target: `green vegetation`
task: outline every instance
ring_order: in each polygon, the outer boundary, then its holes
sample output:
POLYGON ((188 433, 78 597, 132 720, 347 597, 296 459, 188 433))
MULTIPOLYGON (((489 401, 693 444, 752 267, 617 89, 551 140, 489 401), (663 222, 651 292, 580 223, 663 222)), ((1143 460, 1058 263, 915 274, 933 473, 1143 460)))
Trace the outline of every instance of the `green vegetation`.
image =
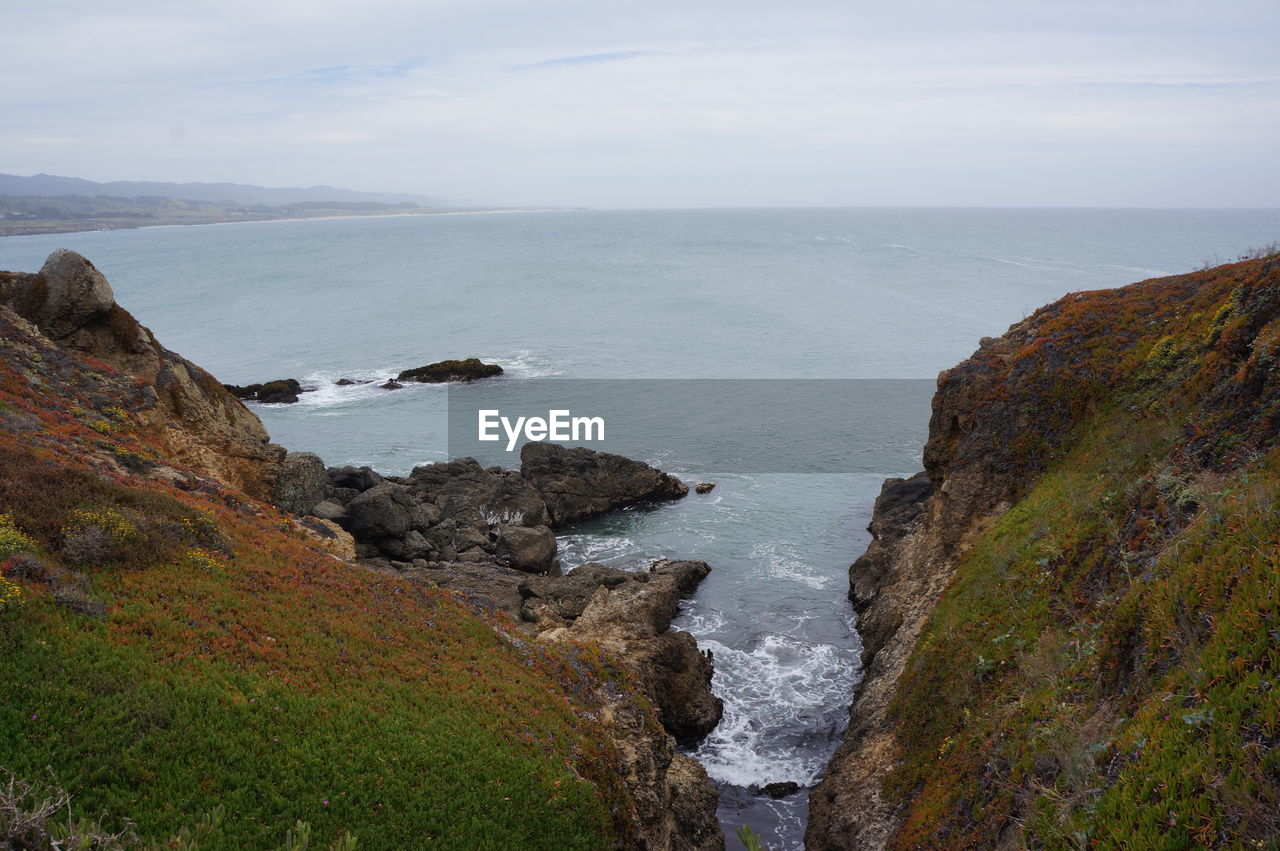
MULTIPOLYGON (((349 848, 348 833, 364 848, 604 848, 627 842, 633 804, 621 786, 618 755, 606 723, 602 683, 616 695, 629 688, 625 677, 593 652, 520 640, 504 622, 482 620, 450 594, 351 567, 311 548, 279 511, 207 482, 184 488, 119 472, 119 458, 163 458, 162 449, 115 411, 99 408, 76 390, 75 361, 47 356, 41 362, 9 347, 0 361, 0 414, 21 426, 0 430, 0 777, 51 784, 71 797, 57 808, 57 822, 153 847, 264 848, 349 848), (119 427, 100 434, 83 412, 97 409, 119 427)), ((0 317, 0 337, 11 340, 23 332, 0 317)), ((102 366, 99 381, 115 381, 102 366)))
MULTIPOLYGON (((1048 458, 1046 470, 964 554, 913 652, 892 706, 905 757, 885 783, 884 792, 906 808, 895 847, 988 847, 998 842, 1052 848, 1275 847, 1280 828, 1280 455, 1276 437, 1279 390, 1268 361, 1277 326, 1280 272, 1264 259, 1193 277, 1187 299, 1173 300, 1148 287, 1142 311, 1143 290, 1088 296, 1062 311, 1099 317, 1111 347, 1090 351, 1088 339, 1066 340, 1072 324, 1049 319, 1034 346, 1089 351, 1075 387, 1076 422, 1058 421, 1055 452, 1046 451, 1044 431, 1024 447, 1030 456, 1048 458)), ((1016 392, 1053 412, 1053 375, 1032 370, 1016 392)))

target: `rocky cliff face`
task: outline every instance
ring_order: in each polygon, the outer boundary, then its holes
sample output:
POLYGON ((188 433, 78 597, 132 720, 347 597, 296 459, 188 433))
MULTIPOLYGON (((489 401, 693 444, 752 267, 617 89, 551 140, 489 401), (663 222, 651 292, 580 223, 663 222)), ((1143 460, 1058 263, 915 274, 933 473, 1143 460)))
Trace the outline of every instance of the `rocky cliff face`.
POLYGON ((1244 683, 1275 676, 1278 659, 1266 649, 1269 625, 1280 622, 1272 589, 1277 524, 1268 503, 1275 495, 1280 394, 1280 260, 1271 257, 1109 291, 1073 294, 1039 311, 939 378, 921 476, 887 483, 874 511, 872 545, 851 569, 851 598, 859 612, 868 672, 852 703, 850 728, 811 801, 808 848, 977 847, 1126 842, 1132 847, 1274 841, 1280 822, 1266 815, 1279 793, 1269 744, 1280 732, 1265 696, 1244 683))
POLYGON ((100 369, 135 379, 129 398, 121 401, 131 415, 153 430, 174 462, 203 472, 252 496, 268 499, 272 493, 275 467, 285 452, 270 443, 261 422, 206 371, 159 344, 149 330, 117 303, 107 279, 86 258, 63 248, 51 254, 39 274, 0 273, 0 304, 32 323, 51 342, 92 359, 100 369))

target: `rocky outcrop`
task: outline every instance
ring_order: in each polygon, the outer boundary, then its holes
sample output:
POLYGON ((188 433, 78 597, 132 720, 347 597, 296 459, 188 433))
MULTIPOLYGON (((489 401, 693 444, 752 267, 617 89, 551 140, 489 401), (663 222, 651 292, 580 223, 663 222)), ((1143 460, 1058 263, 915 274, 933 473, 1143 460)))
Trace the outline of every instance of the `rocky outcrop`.
POLYGON ((519 472, 482 467, 471 457, 417 467, 406 477, 383 477, 369 468, 331 468, 324 477, 319 459, 304 453, 291 453, 280 468, 275 494, 277 504, 291 511, 335 522, 356 538, 358 557, 388 559, 403 568, 417 559, 430 562, 489 563, 530 573, 553 573, 557 568, 554 528, 642 500, 673 498, 688 492, 680 481, 640 462, 587 449, 567 450, 554 445, 536 444, 550 448, 525 453, 530 459, 519 472))
POLYGON ((678 479, 641 462, 620 456, 579 447, 569 449, 554 443, 530 442, 523 446, 521 452, 521 476, 542 494, 553 528, 560 528, 623 507, 643 502, 679 499, 688 494, 688 487, 678 479))
POLYGON ((923 471, 908 479, 893 478, 885 481, 874 507, 872 519, 868 527, 873 539, 867 550, 854 562, 849 571, 850 588, 849 598, 859 616, 858 630, 862 641, 862 661, 865 666, 889 637, 901 625, 892 606, 871 608, 883 586, 895 553, 905 537, 917 527, 926 501, 934 490, 928 475, 923 471))
MULTIPOLYGON (((1182 741, 1186 716, 1168 715, 1169 687, 1134 660, 1147 634, 1113 614, 1124 598, 1135 621, 1146 610, 1147 590, 1181 561, 1188 576, 1220 574, 1219 564, 1180 546, 1197 507, 1195 495, 1161 496, 1161 491, 1198 478, 1218 490, 1275 448, 1280 328, 1280 258, 1272 257, 1106 291, 1072 294, 1016 324, 1000 339, 983 339, 973 356, 939 376, 924 456, 926 474, 887 482, 875 507, 870 548, 852 567, 850 597, 859 612, 866 673, 854 696, 848 730, 811 799, 806 848, 827 849, 939 846, 1019 847, 1119 835, 1115 823, 1091 823, 1094 804, 1112 795, 1110 814, 1128 813, 1127 833, 1148 817, 1165 840, 1179 844, 1243 841, 1241 834, 1173 833, 1189 814, 1161 796, 1140 799, 1132 789, 1151 789, 1138 756, 1059 759, 1120 738, 1115 716, 1163 718, 1177 730, 1166 741, 1182 741), (1041 718, 1027 718, 1024 687, 1059 645, 1045 619, 1026 618, 1027 643, 997 664, 1010 680, 974 671, 974 651, 957 633, 957 624, 1028 561, 1040 572, 1016 618, 1037 610, 1058 611, 1072 633, 1111 636, 1112 644, 1072 641, 1077 674, 1059 709, 1058 733, 1034 759, 1039 740, 1003 736, 1001 729, 1035 729, 1041 718), (925 706, 954 660, 966 718, 987 718, 967 743, 909 715, 925 706), (1125 471, 1105 494, 1048 489, 995 536, 985 534, 1057 464, 1052 484, 1073 473, 1073 464, 1125 471), (1075 833, 1029 836, 1034 806, 1054 791, 1084 764, 1076 803, 1061 806, 1050 821, 1075 833), (944 592, 955 601, 925 650, 917 645, 944 592), (1106 517, 1111 524, 1079 533, 1080 521, 1044 516, 1056 510, 1106 517), (976 541, 1009 554, 997 560, 967 557, 976 541), (1009 764, 1035 765, 1029 776, 1013 777, 1009 764), (929 780, 935 761, 941 781, 929 780)), ((1220 615, 1194 585, 1170 592, 1180 617, 1211 623, 1220 615)), ((1223 824, 1241 824, 1257 805, 1237 788, 1207 804, 1223 824)), ((1228 677, 1227 665, 1209 673, 1188 632, 1177 633, 1185 659, 1195 659, 1192 682, 1228 677)), ((974 628, 1008 629, 995 602, 974 628)), ((1244 665, 1252 650, 1244 642, 1219 657, 1244 665)), ((1195 819, 1212 825, 1197 786, 1195 819)), ((1196 718, 1215 712, 1200 696, 1196 718)), ((1273 827, 1254 827, 1254 836, 1274 835, 1273 827)), ((1160 662, 1176 672, 1180 658, 1160 662)))
POLYGON ((723 849, 723 836, 716 815, 718 792, 701 765, 677 751, 677 744, 694 745, 717 725, 724 707, 711 691, 712 663, 688 633, 668 629, 681 601, 711 572, 707 563, 694 561, 659 561, 643 572, 625 571, 596 564, 583 565, 560 577, 531 575, 491 562, 430 562, 420 559, 400 569, 381 559, 364 562, 374 569, 451 590, 481 612, 507 614, 520 630, 541 640, 603 648, 657 711, 661 727, 656 730, 640 707, 604 686, 601 693, 611 712, 604 721, 620 732, 616 740, 622 761, 620 774, 634 801, 634 847, 656 849, 723 849))
POLYGON ((661 722, 680 744, 693 746, 717 726, 723 711, 722 701, 711 692, 712 662, 700 652, 690 634, 667 629, 678 612, 680 598, 692 592, 711 570, 704 561, 658 561, 646 573, 632 574, 592 564, 576 569, 563 578, 525 581, 519 590, 526 598, 521 615, 542 630, 546 639, 590 642, 611 650, 632 669, 659 711, 661 722))
POLYGON ((485 364, 475 357, 462 360, 447 360, 400 372, 396 377, 398 382, 411 381, 427 383, 468 382, 503 374, 503 368, 496 364, 485 364))
POLYGON ((158 343, 150 331, 117 303, 105 277, 89 261, 72 251, 61 249, 52 254, 38 274, 0 273, 0 303, 34 325, 50 341, 98 361, 99 367, 132 377, 138 382, 132 397, 119 402, 131 417, 156 432, 172 461, 207 474, 233 487, 260 498, 270 499, 273 493, 275 469, 284 452, 270 443, 263 425, 209 373, 158 343))
POLYGON ((264 403, 278 403, 289 404, 297 402, 299 394, 308 391, 296 379, 288 378, 242 386, 226 384, 224 388, 239 399, 256 401, 264 403))

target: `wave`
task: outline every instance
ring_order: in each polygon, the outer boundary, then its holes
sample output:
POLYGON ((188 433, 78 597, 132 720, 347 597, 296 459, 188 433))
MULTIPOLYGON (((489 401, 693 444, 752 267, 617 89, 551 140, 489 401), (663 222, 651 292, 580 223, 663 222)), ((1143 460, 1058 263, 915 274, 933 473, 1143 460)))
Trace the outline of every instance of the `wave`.
POLYGON ((694 752, 714 781, 744 787, 761 786, 771 782, 792 781, 807 787, 819 777, 845 719, 845 704, 861 673, 857 652, 777 634, 766 634, 744 650, 711 639, 700 644, 713 652, 715 664, 714 691, 726 702, 722 722, 694 752))
POLYGON ((819 574, 812 565, 800 559, 793 550, 784 543, 776 541, 764 541, 756 544, 750 550, 749 557, 761 563, 768 577, 793 580, 815 590, 828 587, 832 577, 819 574))
MULTIPOLYGON (((387 398, 387 390, 378 386, 396 377, 404 369, 403 365, 382 365, 337 370, 331 369, 315 370, 300 377, 299 381, 307 391, 299 396, 298 402, 291 404, 300 408, 330 408, 354 405, 387 398), (346 385, 337 385, 339 379, 347 379, 356 383, 346 385)), ((513 353, 479 356, 482 361, 501 364, 506 375, 516 378, 537 378, 557 376, 564 374, 552 360, 528 350, 519 350, 513 353)), ((406 382, 394 398, 404 398, 406 393, 446 393, 448 384, 434 384, 406 382)), ((266 407, 287 407, 282 404, 271 404, 266 407)))

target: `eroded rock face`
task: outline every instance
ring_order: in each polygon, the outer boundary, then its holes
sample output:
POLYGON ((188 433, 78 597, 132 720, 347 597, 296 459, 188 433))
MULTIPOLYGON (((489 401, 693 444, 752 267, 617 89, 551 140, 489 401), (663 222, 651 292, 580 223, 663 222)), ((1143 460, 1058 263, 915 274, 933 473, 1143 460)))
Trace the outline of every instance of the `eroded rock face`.
POLYGON ((883 585, 896 548, 921 519, 926 500, 933 494, 932 484, 926 472, 920 472, 908 479, 895 478, 886 480, 876 501, 871 522, 868 527, 873 539, 867 550, 854 562, 849 571, 850 585, 849 597, 860 617, 858 628, 863 643, 862 658, 864 666, 898 625, 897 619, 887 610, 868 611, 883 585))
POLYGON ((723 713, 723 702, 711 692, 712 661, 698 650, 695 640, 688 633, 668 630, 678 611, 681 598, 692 592, 711 570, 701 561, 658 561, 645 573, 631 573, 593 564, 576 568, 564 577, 523 583, 519 590, 526 598, 521 614, 549 639, 590 642, 614 651, 634 671, 657 708, 664 727, 683 745, 694 745, 715 728, 723 713))
POLYGON ((285 452, 270 443, 264 426, 209 373, 159 344, 151 333, 115 302, 110 285, 92 263, 73 251, 61 249, 52 253, 39 274, 4 274, 0 279, 0 303, 31 323, 49 340, 92 358, 142 384, 127 405, 130 416, 154 429, 165 445, 167 458, 258 498, 272 499, 275 469, 285 452))
POLYGON ((522 446, 520 475, 543 496, 554 528, 560 528, 623 507, 642 502, 678 499, 687 495, 688 487, 677 478, 641 462, 616 455, 580 448, 569 449, 553 443, 531 442, 522 446))

